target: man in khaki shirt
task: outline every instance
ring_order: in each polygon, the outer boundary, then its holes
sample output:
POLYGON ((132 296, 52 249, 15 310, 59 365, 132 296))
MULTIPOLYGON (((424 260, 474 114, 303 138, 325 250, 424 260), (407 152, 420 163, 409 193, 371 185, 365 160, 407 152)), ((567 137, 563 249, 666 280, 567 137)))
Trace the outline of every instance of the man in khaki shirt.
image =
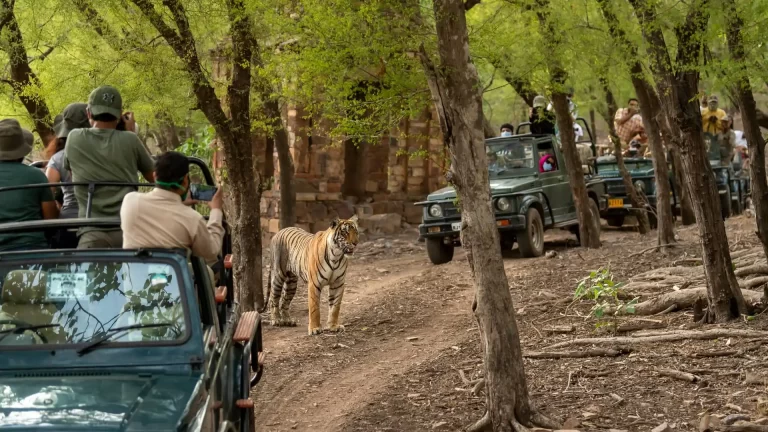
POLYGON ((187 198, 190 183, 189 174, 189 163, 186 156, 177 152, 167 152, 158 158, 155 165, 156 188, 148 193, 131 192, 125 196, 120 213, 123 236, 123 248, 185 248, 209 263, 215 262, 221 250, 225 231, 222 225, 223 215, 222 211, 223 197, 222 189, 218 190, 209 204, 211 211, 207 225, 203 216, 188 205, 195 203, 187 198))

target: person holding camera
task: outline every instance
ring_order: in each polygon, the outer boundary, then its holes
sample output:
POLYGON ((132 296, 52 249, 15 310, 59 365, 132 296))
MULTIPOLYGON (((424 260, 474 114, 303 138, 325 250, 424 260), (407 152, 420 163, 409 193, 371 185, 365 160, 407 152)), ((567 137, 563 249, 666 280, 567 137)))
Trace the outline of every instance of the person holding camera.
POLYGON ((708 134, 715 135, 723 132, 722 120, 727 116, 726 112, 718 107, 719 102, 717 96, 713 95, 708 98, 707 108, 701 112, 703 127, 703 131, 708 134))
MULTIPOLYGON (((135 133, 135 121, 131 113, 123 113, 121 94, 112 86, 101 86, 91 92, 86 109, 91 128, 71 130, 67 138, 67 144, 65 148, 64 169, 71 171, 73 182, 103 183, 107 182, 138 183, 138 171, 150 183, 154 182, 153 161, 146 148, 135 133), (125 131, 118 130, 118 124, 125 123, 125 131)), ((130 187, 96 185, 92 196, 90 217, 101 218, 117 218, 120 213, 123 197, 136 188, 130 187)), ((123 237, 120 230, 86 227, 78 231, 79 243, 77 248, 121 248, 123 237)), ((75 186, 75 195, 79 209, 77 214, 81 218, 85 218, 88 199, 88 186, 75 186)))
POLYGON ((217 189, 208 203, 211 209, 208 222, 205 221, 204 217, 190 206, 198 202, 191 197, 190 191, 189 162, 187 157, 180 153, 171 151, 163 154, 157 158, 155 169, 156 188, 148 193, 131 192, 125 196, 120 214, 123 237, 122 246, 127 249, 144 248, 180 248, 190 250, 192 254, 201 258, 210 264, 217 261, 221 251, 224 233, 222 208, 224 196, 221 188, 217 189))
POLYGON ((627 107, 617 110, 614 119, 614 125, 623 147, 627 148, 634 137, 644 131, 644 127, 639 108, 639 101, 634 98, 630 98, 627 107))

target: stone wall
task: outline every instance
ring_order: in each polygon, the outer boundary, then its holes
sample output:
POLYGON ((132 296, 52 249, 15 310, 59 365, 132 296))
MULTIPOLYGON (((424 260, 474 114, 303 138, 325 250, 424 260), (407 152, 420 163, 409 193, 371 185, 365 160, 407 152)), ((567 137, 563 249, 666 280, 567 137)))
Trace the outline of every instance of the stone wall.
MULTIPOLYGON (((445 185, 444 172, 444 154, 436 114, 426 109, 418 118, 405 120, 395 129, 375 143, 364 143, 358 146, 328 137, 324 133, 331 128, 323 119, 311 118, 299 107, 288 106, 284 112, 291 151, 294 158, 297 199, 296 210, 298 226, 310 232, 316 232, 326 229, 334 218, 348 218, 356 213, 361 219, 361 226, 370 230, 391 231, 394 223, 415 225, 421 222, 421 208, 412 204, 424 199, 427 194, 445 185), (352 180, 346 174, 355 174, 352 180)), ((265 237, 269 238, 279 230, 279 175, 276 171, 274 188, 264 194, 261 209, 265 237)), ((279 171, 276 153, 274 168, 279 171)))

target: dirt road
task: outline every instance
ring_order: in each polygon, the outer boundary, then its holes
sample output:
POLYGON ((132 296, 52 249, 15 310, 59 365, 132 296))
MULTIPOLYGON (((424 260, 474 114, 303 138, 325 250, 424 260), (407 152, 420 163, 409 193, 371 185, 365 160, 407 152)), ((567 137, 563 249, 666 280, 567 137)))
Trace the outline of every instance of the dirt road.
MULTIPOLYGON (((291 309, 300 326, 292 328, 266 327, 264 336, 267 353, 265 377, 253 392, 259 431, 384 431, 461 430, 483 414, 484 395, 471 393, 472 384, 482 373, 478 332, 470 309, 474 291, 462 249, 458 249, 453 262, 438 267, 429 263, 422 245, 412 237, 401 236, 362 244, 351 263, 342 308, 343 333, 307 337, 306 288, 300 287, 291 309)), ((681 359, 664 359, 670 355, 666 347, 653 347, 642 357, 578 359, 526 360, 529 385, 535 404, 560 421, 585 422, 579 430, 650 430, 663 420, 675 421, 676 430, 695 430, 696 414, 704 408, 721 408, 733 400, 734 383, 719 380, 720 385, 701 390, 687 383, 665 382, 646 386, 655 365, 677 365, 681 359)), ((577 281, 591 271, 608 264, 620 279, 666 263, 657 256, 630 256, 653 243, 653 236, 643 240, 635 232, 614 230, 603 233, 603 249, 589 251, 578 249, 567 234, 548 235, 547 249, 559 251, 556 258, 521 259, 514 250, 504 259, 525 350, 535 350, 549 343, 596 332, 596 322, 585 319, 590 307, 569 304, 577 281), (544 329, 554 324, 573 324, 576 333, 569 335, 549 335, 544 329)), ((675 253, 689 257, 698 250, 694 230, 681 231, 685 246, 675 253)), ((709 359, 692 365, 711 369, 736 367, 727 360, 709 359)), ((674 348, 678 351, 723 345, 715 342, 703 341, 674 348)), ((691 320, 683 312, 670 318, 669 325, 680 325, 691 320)), ((327 307, 321 308, 324 321, 327 307)))

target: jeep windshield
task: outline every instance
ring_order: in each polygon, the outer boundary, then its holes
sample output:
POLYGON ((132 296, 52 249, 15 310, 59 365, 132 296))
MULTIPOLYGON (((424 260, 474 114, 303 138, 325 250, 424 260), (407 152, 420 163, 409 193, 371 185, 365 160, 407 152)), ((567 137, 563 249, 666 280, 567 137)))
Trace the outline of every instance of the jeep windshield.
POLYGON ((33 264, 9 260, 0 261, 0 350, 15 347, 37 348, 43 345, 87 345, 103 339, 98 345, 100 349, 127 343, 152 344, 165 344, 180 340, 187 334, 187 322, 176 266, 163 262, 99 260, 82 261, 70 256, 49 259, 33 264))
MULTIPOLYGON (((647 170, 653 168, 653 164, 652 160, 625 160, 625 165, 628 171, 647 170)), ((618 164, 616 163, 599 163, 598 167, 601 172, 619 171, 618 164)))
POLYGON ((489 175, 490 178, 499 178, 513 176, 529 175, 535 172, 533 145, 532 141, 527 140, 523 141, 518 139, 514 139, 497 142, 486 142, 486 149, 488 161, 489 175))

